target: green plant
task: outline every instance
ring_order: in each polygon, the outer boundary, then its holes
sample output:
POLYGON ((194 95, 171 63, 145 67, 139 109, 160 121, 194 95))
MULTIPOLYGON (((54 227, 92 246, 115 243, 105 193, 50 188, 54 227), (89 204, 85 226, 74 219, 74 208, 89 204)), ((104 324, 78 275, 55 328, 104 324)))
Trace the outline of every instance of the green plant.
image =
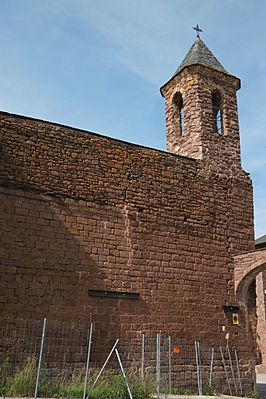
POLYGON ((21 370, 17 370, 13 378, 10 378, 7 384, 6 395, 12 396, 17 395, 28 396, 32 396, 34 392, 35 387, 36 375, 36 357, 29 357, 25 362, 21 370))
POLYGON ((254 399, 259 399, 260 397, 260 395, 258 391, 256 390, 254 391, 245 395, 248 395, 246 396, 251 398, 254 399))
POLYGON ((142 382, 134 382, 131 388, 132 395, 134 399, 149 399, 152 395, 154 392, 154 384, 149 381, 146 381, 142 382))
POLYGON ((212 396, 216 396, 217 394, 213 388, 209 386, 209 384, 204 383, 202 388, 203 394, 203 395, 212 396))
MULTIPOLYGON (((93 390, 89 390, 91 399, 128 399, 129 396, 125 382, 121 374, 117 374, 109 372, 105 372, 101 377, 98 384, 93 390)), ((134 373, 129 373, 128 381, 131 392, 134 399, 149 399, 154 392, 154 385, 148 377, 144 382, 139 380, 134 373)), ((90 383, 95 379, 91 378, 90 383)))
POLYGON ((83 375, 81 373, 77 374, 73 374, 70 378, 61 388, 61 396, 65 397, 66 398, 81 398, 83 395, 84 383, 84 379, 83 375))
POLYGON ((0 396, 6 396, 6 391, 7 383, 10 373, 10 366, 9 359, 7 358, 3 359, 2 359, 0 363, 0 396))
POLYGON ((62 376, 57 375, 51 380, 48 376, 48 371, 49 370, 45 369, 41 371, 41 373, 39 387, 38 392, 39 396, 43 397, 58 398, 62 396, 62 392, 64 384, 62 378, 62 376))
POLYGON ((61 384, 58 382, 53 382, 53 384, 50 384, 43 387, 39 390, 39 396, 45 398, 59 398, 63 396, 62 393, 63 389, 61 384))
MULTIPOLYGON (((71 374, 66 370, 59 373, 49 372, 49 370, 43 366, 40 375, 38 395, 42 397, 48 397, 72 399, 82 398, 84 387, 84 371, 71 374)), ((37 366, 35 357, 31 357, 26 360, 21 369, 17 369, 14 375, 11 378, 8 361, 0 363, 0 394, 4 396, 32 396, 35 389, 37 366)), ((100 378, 98 383, 92 391, 91 387, 98 373, 95 371, 89 378, 87 391, 90 392, 90 399, 128 399, 129 396, 125 382, 120 373, 118 374, 108 371, 104 372, 100 378)), ((154 391, 155 387, 153 381, 147 377, 144 381, 140 381, 139 377, 132 372, 128 374, 129 385, 134 399, 149 399, 154 391)))
POLYGON ((50 376, 47 368, 43 367, 41 373, 39 387, 39 396, 44 397, 50 397, 57 398, 61 397, 68 398, 79 398, 83 396, 84 382, 84 378, 83 373, 74 373, 70 374, 67 370, 62 371, 59 373, 54 372, 50 376))
POLYGON ((172 390, 172 394, 179 395, 187 395, 191 396, 194 395, 198 395, 197 391, 194 389, 185 387, 182 387, 178 388, 173 388, 172 390))
POLYGON ((91 391, 90 396, 91 399, 126 399, 127 397, 127 392, 125 384, 121 376, 113 374, 109 372, 105 372, 102 376, 98 384, 95 388, 91 391))

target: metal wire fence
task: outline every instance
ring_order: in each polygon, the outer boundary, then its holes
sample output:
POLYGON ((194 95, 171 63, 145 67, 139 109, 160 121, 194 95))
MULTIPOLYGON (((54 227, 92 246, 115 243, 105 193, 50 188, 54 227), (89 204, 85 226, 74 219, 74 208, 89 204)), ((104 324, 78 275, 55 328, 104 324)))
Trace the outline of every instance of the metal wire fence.
POLYGON ((251 379, 254 364, 252 358, 248 364, 239 359, 237 351, 228 347, 205 347, 198 342, 190 342, 183 338, 161 336, 147 337, 143 334, 137 339, 118 339, 110 345, 103 345, 105 361, 99 362, 97 356, 99 352, 92 324, 72 323, 51 320, 29 320, 13 318, 0 318, 0 384, 4 385, 7 379, 15 375, 31 361, 34 365, 35 380, 32 395, 37 397, 41 390, 43 385, 50 386, 63 383, 76 377, 83 385, 83 398, 88 397, 88 391, 96 385, 104 370, 108 369, 121 373, 126 383, 131 397, 127 376, 133 375, 141 381, 151 380, 154 385, 154 390, 158 397, 161 393, 192 394, 201 394, 226 393, 232 395, 243 396, 244 388, 251 379), (93 380, 88 383, 89 376, 93 380))

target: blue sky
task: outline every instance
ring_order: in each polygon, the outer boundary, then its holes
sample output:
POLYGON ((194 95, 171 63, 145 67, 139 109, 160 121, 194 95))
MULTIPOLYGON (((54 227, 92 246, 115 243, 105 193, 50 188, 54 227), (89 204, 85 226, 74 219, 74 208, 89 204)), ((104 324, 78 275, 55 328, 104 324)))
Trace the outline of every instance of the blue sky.
POLYGON ((197 23, 203 28, 202 39, 227 70, 242 80, 242 88, 238 94, 243 169, 251 173, 254 187, 256 237, 266 234, 266 209, 265 205, 266 187, 265 127, 266 123, 266 57, 265 34, 266 3, 262 0, 45 0, 0 0, 1 9, 0 20, 1 49, 0 74, 0 110, 31 116, 69 125, 158 149, 165 149, 165 127, 164 104, 159 89, 172 75, 194 41, 195 35, 192 29, 197 23))

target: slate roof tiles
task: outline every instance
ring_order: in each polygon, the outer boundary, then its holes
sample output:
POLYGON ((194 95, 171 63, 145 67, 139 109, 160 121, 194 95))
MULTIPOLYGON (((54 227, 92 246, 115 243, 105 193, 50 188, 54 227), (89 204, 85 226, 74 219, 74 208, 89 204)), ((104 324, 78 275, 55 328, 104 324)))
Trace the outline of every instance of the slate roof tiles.
POLYGON ((224 73, 228 74, 228 73, 217 59, 212 53, 201 39, 200 37, 197 37, 184 59, 174 74, 173 77, 177 75, 181 70, 190 65, 200 64, 209 68, 217 70, 224 73))

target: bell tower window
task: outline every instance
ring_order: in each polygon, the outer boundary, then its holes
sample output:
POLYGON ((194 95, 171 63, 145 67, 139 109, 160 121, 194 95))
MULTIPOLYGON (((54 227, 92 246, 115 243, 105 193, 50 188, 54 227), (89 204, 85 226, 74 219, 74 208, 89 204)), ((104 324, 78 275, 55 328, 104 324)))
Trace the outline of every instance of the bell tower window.
POLYGON ((183 103, 182 101, 182 105, 179 110, 180 122, 180 135, 183 135, 184 133, 184 108, 183 103))
POLYGON ((185 131, 184 122, 184 108, 182 96, 180 92, 179 92, 174 95, 173 102, 175 110, 175 123, 177 126, 177 131, 180 136, 182 136, 183 135, 185 131))
POLYGON ((219 92, 215 92, 213 93, 212 94, 212 101, 213 117, 214 127, 214 131, 220 134, 224 133, 223 132, 223 117, 221 101, 221 97, 219 92))

